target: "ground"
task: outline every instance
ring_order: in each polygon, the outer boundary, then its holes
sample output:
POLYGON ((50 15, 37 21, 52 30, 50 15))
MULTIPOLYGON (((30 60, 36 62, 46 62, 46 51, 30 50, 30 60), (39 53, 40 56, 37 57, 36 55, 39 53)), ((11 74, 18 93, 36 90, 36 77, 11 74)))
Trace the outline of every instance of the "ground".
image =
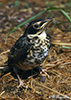
MULTIPOLYGON (((64 45, 70 47, 71 47, 71 24, 69 23, 65 23, 55 27, 47 33, 49 34, 51 38, 51 43, 54 45, 50 48, 49 53, 49 54, 46 60, 42 63, 42 67, 48 72, 49 76, 49 78, 46 78, 45 82, 41 82, 39 81, 40 75, 34 78, 32 76, 31 79, 27 78, 28 79, 22 79, 26 86, 26 88, 22 87, 21 88, 17 88, 18 84, 19 84, 17 79, 11 75, 11 73, 6 74, 1 78, 0 79, 0 100, 39 100, 50 100, 48 99, 55 100, 67 100, 71 99, 71 49, 69 48, 63 48, 64 45)), ((2 74, 2 70, 3 64, 8 59, 7 57, 10 50, 13 45, 18 38, 23 34, 24 34, 24 31, 27 25, 27 24, 19 28, 11 34, 6 38, 5 36, 13 29, 18 25, 23 22, 40 12, 49 7, 53 6, 58 7, 62 9, 67 12, 70 17, 71 15, 70 10, 68 4, 69 6, 69 1, 65 0, 64 1, 62 0, 58 1, 56 0, 52 1, 48 0, 48 2, 45 0, 44 1, 42 0, 36 1, 38 0, 29 0, 28 2, 20 1, 16 8, 12 5, 16 2, 13 0, 12 4, 8 1, 10 0, 7 0, 7 2, 3 0, 3 2, 4 4, 0 6, 0 67, 0 75, 2 74)), ((44 13, 44 17, 43 14, 37 17, 36 19, 43 18, 41 19, 50 18, 55 18, 56 22, 56 23, 64 21, 68 21, 67 20, 62 14, 55 10, 51 11, 49 11, 44 13)))

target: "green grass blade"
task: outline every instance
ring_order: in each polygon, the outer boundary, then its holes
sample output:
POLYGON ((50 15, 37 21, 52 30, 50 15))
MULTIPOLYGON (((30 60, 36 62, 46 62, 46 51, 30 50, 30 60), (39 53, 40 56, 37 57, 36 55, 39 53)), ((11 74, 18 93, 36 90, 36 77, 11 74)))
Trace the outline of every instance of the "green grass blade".
POLYGON ((15 0, 14 7, 15 8, 17 8, 18 4, 19 6, 20 1, 18 0, 16 2, 15 0))
POLYGON ((56 26, 54 26, 52 27, 45 32, 48 32, 54 28, 56 26))
POLYGON ((41 14, 45 12, 45 10, 41 12, 30 18, 26 21, 24 21, 24 22, 20 24, 15 28, 6 35, 6 38, 8 36, 13 32, 20 27, 24 25, 30 21, 35 18, 41 14))
POLYGON ((62 48, 71 49, 71 47, 66 46, 62 46, 62 48))
POLYGON ((49 10, 57 10, 61 12, 59 13, 62 13, 70 22, 71 20, 71 19, 65 11, 59 8, 55 7, 49 7, 51 8, 47 8, 46 11, 49 10))
POLYGON ((0 1, 0 6, 3 5, 2 1, 1 3, 0 1))
POLYGON ((25 4, 28 10, 29 6, 29 5, 27 1, 25 1, 25 4))
POLYGON ((6 38, 8 36, 18 28, 24 25, 28 22, 37 17, 45 12, 49 10, 56 10, 60 11, 71 23, 71 19, 66 12, 59 8, 55 7, 51 7, 49 8, 48 8, 41 12, 30 18, 26 21, 22 23, 15 28, 6 35, 6 38))
POLYGON ((62 21, 64 22, 56 23, 56 26, 58 26, 65 23, 69 23, 71 21, 62 21))
POLYGON ((64 10, 60 9, 60 10, 65 17, 71 22, 71 19, 68 15, 64 10))

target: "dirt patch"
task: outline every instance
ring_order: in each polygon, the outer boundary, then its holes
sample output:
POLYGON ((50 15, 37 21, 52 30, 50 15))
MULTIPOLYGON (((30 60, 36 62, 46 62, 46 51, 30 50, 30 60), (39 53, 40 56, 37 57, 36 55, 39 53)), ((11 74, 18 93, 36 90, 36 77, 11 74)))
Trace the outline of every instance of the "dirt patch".
MULTIPOLYGON (((38 75, 37 77, 29 79, 23 79, 24 83, 25 83, 27 88, 17 88, 18 84, 18 80, 11 75, 11 73, 9 73, 0 78, 0 100, 30 100, 28 99, 35 100, 46 100, 53 99, 51 100, 57 99, 55 100, 61 99, 66 100, 71 99, 71 49, 65 48, 67 49, 62 48, 63 45, 69 46, 70 48, 71 44, 71 31, 67 31, 67 29, 70 30, 70 25, 69 23, 65 23, 65 24, 59 26, 52 29, 48 34, 50 35, 51 39, 51 43, 55 45, 51 47, 49 51, 49 54, 46 60, 42 65, 43 68, 46 69, 49 75, 49 78, 46 78, 45 82, 43 83, 39 81, 40 76, 38 75)), ((42 0, 39 1, 41 2, 34 0, 30 0, 28 1, 28 5, 29 9, 25 4, 25 2, 21 1, 17 8, 14 8, 12 4, 8 4, 9 2, 9 1, 4 4, 6 5, 1 6, 0 13, 0 66, 4 66, 3 65, 3 64, 7 59, 7 58, 9 51, 17 39, 23 34, 24 34, 24 31, 27 25, 27 24, 19 28, 14 32, 11 34, 6 38, 5 37, 8 33, 18 25, 24 21, 35 15, 39 12, 43 10, 47 7, 47 2, 42 0)), ((35 19, 48 18, 46 17, 52 18, 54 17, 58 23, 59 22, 64 20, 68 20, 58 12, 57 11, 54 11, 50 12, 46 12, 43 17, 43 15, 42 15, 35 19)), ((55 0, 53 3, 54 6, 60 7, 68 12, 70 16, 71 16, 69 12, 65 7, 67 7, 68 3, 67 0, 63 1, 57 1, 55 0)), ((2 72, 2 70, 1 69, 0 72, 0 76, 2 72)), ((50 4, 49 2, 49 6, 51 6, 50 4)), ((3 67, 0 67, 1 68, 3 67)))

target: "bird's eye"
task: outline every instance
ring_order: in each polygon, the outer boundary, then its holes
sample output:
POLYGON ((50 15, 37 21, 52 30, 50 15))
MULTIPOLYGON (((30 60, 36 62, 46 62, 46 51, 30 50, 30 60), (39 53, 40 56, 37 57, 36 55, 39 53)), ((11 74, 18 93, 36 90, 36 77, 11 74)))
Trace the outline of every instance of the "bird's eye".
POLYGON ((38 28, 40 26, 36 24, 36 25, 33 26, 36 28, 38 28))

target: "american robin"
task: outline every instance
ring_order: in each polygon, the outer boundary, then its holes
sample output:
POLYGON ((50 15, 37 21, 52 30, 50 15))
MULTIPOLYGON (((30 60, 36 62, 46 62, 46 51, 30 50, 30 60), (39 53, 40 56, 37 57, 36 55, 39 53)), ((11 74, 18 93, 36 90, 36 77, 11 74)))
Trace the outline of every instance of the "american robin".
MULTIPOLYGON (((8 61, 5 63, 8 63, 8 67, 13 70, 14 70, 18 78, 20 84, 19 87, 24 85, 19 75, 18 76, 17 68, 19 68, 23 70, 28 70, 38 67, 36 66, 40 66, 45 59, 47 57, 50 46, 51 46, 50 37, 46 32, 46 27, 47 27, 54 21, 54 17, 53 19, 35 20, 29 23, 29 24, 26 29, 24 33, 16 42, 11 49, 8 56, 8 61)), ((47 75, 48 77, 48 74, 44 71, 45 70, 41 68, 43 67, 39 67, 40 71, 41 73, 41 71, 47 75)))

